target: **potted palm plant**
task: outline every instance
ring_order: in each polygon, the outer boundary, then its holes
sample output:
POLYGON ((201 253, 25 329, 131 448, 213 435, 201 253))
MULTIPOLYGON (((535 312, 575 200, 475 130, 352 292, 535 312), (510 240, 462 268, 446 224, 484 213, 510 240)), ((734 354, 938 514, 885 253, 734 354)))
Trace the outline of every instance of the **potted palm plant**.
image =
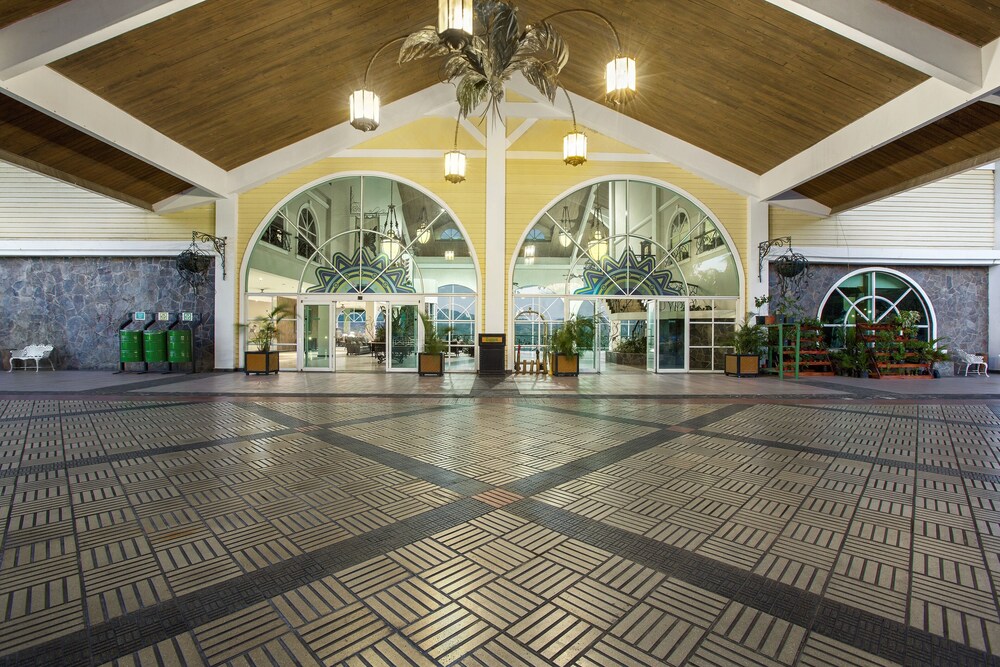
POLYGON ((550 367, 552 376, 577 376, 579 372, 579 355, 578 351, 581 338, 587 325, 578 318, 571 318, 563 323, 561 327, 554 331, 550 338, 550 367))
POLYGON ((748 319, 742 324, 737 326, 726 343, 733 347, 733 353, 725 354, 725 374, 739 377, 758 376, 760 367, 760 351, 766 344, 767 331, 764 325, 753 323, 748 319))
MULTIPOLYGON (((444 368, 444 353, 448 343, 441 337, 441 333, 436 328, 433 321, 426 314, 420 313, 424 329, 423 351, 418 354, 418 376, 430 375, 443 376, 444 368)), ((443 333, 447 334, 450 329, 446 329, 443 333)))
POLYGON ((248 342, 257 349, 245 351, 245 374, 267 374, 279 372, 279 354, 277 350, 272 350, 272 346, 278 333, 278 326, 281 321, 293 314, 284 306, 276 306, 266 314, 258 316, 248 325, 248 342))

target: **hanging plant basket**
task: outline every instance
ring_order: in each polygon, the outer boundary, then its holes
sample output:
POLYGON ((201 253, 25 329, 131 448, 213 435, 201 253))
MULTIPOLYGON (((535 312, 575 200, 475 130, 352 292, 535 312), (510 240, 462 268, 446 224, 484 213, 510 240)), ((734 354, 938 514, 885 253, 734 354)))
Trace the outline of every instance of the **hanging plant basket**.
POLYGON ((199 274, 203 274, 207 272, 211 265, 212 260, 210 256, 191 250, 186 250, 177 257, 176 263, 178 271, 183 272, 199 274))
POLYGON ((773 261, 772 264, 777 274, 785 278, 793 278, 803 273, 808 267, 808 261, 800 255, 785 255, 773 261))

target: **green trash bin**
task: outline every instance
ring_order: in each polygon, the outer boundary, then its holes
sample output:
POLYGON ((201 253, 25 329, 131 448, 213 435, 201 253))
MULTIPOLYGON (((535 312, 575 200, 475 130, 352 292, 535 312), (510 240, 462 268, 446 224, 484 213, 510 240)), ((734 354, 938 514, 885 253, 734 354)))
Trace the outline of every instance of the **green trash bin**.
POLYGON ((167 332, 167 345, 168 361, 171 363, 188 363, 192 362, 192 331, 187 329, 176 329, 167 332))
POLYGON ((142 331, 120 330, 120 363, 139 363, 143 361, 142 331))
POLYGON ((148 363, 162 363, 167 361, 166 331, 143 331, 144 355, 144 360, 148 363))

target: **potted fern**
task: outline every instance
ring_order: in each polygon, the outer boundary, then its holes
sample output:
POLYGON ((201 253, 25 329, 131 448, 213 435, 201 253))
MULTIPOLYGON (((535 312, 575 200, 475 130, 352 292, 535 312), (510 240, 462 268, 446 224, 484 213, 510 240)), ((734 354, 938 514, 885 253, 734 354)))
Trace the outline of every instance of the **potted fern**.
POLYGON ((733 353, 725 354, 725 374, 739 377, 758 376, 760 366, 760 352, 765 347, 767 339, 767 331, 764 325, 750 323, 749 319, 742 324, 737 326, 726 342, 733 347, 733 353))
POLYGON ((581 337, 584 333, 587 325, 578 318, 573 318, 564 322, 561 327, 554 331, 550 338, 550 362, 551 376, 577 376, 579 372, 579 348, 581 337))
MULTIPOLYGON (((418 354, 418 376, 430 375, 443 376, 444 368, 444 353, 447 347, 447 342, 441 336, 430 317, 425 314, 420 313, 424 329, 423 351, 418 354)), ((451 329, 448 329, 443 333, 447 333, 451 329)))
POLYGON ((248 342, 257 349, 245 351, 245 374, 267 374, 279 372, 279 354, 277 350, 272 350, 272 346, 277 336, 280 322, 293 314, 284 306, 276 306, 271 311, 254 319, 248 326, 248 342))

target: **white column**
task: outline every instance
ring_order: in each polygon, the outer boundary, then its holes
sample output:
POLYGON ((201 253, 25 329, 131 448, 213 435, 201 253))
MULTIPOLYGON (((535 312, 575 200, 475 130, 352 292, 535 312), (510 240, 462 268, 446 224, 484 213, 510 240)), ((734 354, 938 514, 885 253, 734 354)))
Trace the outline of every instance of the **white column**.
MULTIPOLYGON (((989 266, 988 273, 988 365, 992 368, 1000 367, 1000 316, 1000 266, 989 266)), ((1000 180, 997 176, 996 168, 994 168, 994 249, 1000 249, 1000 180)))
POLYGON ((216 265, 215 280, 215 369, 220 370, 232 370, 239 367, 240 361, 235 343, 236 329, 236 299, 238 295, 238 276, 239 268, 236 264, 236 250, 238 226, 238 194, 216 201, 215 236, 226 238, 226 277, 224 281, 220 265, 216 265))
MULTIPOLYGON (((506 145, 505 127, 500 118, 490 114, 487 119, 486 156, 486 181, 485 212, 486 234, 484 307, 483 332, 498 333, 506 331, 504 316, 506 285, 505 265, 506 261, 506 145)), ((503 104, 499 110, 503 114, 503 104)))
MULTIPOLYGON (((751 196, 748 200, 747 217, 747 242, 746 255, 748 268, 745 312, 755 312, 754 299, 769 293, 768 272, 768 261, 764 262, 758 278, 759 244, 769 239, 769 204, 751 196)), ((766 306, 757 314, 767 314, 766 306)))

